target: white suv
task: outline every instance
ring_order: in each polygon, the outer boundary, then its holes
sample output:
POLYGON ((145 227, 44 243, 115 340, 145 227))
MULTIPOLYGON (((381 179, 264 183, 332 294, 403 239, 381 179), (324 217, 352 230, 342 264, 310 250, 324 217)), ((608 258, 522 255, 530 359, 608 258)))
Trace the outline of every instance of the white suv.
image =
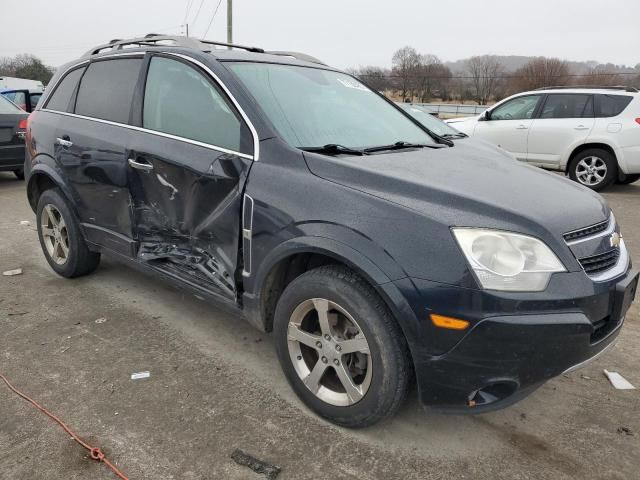
POLYGON ((517 159, 543 168, 565 171, 570 178, 594 190, 601 190, 613 182, 628 184, 640 179, 640 94, 636 89, 625 87, 563 88, 553 87, 518 94, 501 101, 477 117, 452 119, 447 122, 468 135, 488 140, 513 153, 517 159))

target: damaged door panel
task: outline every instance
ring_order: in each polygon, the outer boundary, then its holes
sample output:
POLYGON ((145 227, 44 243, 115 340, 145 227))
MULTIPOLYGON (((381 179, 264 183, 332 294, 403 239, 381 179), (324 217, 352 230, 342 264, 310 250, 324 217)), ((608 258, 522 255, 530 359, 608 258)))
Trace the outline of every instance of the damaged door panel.
POLYGON ((252 140, 250 131, 213 81, 202 72, 178 60, 155 55, 149 60, 140 123, 144 133, 133 136, 128 153, 129 181, 137 240, 139 244, 137 258, 159 269, 166 270, 202 287, 235 299, 241 264, 240 256, 242 196, 245 182, 252 162, 252 140))

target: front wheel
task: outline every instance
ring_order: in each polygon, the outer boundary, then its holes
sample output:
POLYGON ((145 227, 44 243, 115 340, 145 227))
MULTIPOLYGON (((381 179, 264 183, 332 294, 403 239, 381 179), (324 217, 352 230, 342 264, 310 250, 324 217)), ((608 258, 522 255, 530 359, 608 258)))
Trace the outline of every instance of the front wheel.
POLYGON ((595 148, 585 150, 576 155, 571 161, 568 169, 569 177, 573 180, 595 191, 600 191, 613 183, 617 175, 617 165, 615 157, 611 153, 602 149, 595 148))
POLYGON ((287 287, 278 302, 275 313, 274 328, 278 356, 286 377, 296 393, 310 408, 323 417, 337 424, 348 427, 364 427, 394 414, 402 404, 406 396, 411 376, 411 364, 405 339, 399 327, 384 303, 371 286, 349 269, 337 266, 325 266, 307 272, 293 280, 287 287))

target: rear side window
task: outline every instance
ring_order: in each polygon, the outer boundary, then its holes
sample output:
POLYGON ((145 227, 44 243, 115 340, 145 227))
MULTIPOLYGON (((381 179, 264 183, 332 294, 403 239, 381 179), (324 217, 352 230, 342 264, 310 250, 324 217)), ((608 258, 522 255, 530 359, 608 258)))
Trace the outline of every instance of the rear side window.
POLYGON ((7 98, 17 105, 23 110, 26 110, 26 96, 25 92, 19 91, 15 91, 13 92, 9 92, 2 94, 7 98))
POLYGON ((547 98, 539 118, 544 119, 582 118, 589 118, 593 117, 593 102, 592 95, 586 94, 550 94, 547 98))
POLYGON ((623 112, 626 107, 628 106, 632 99, 632 97, 628 95, 613 95, 603 94, 598 96, 599 103, 596 114, 597 117, 611 117, 616 116, 623 112))
POLYGON ((79 68, 74 70, 73 70, 66 75, 58 85, 48 100, 45 108, 56 111, 67 112, 71 110, 69 106, 71 99, 79 80, 85 68, 79 68))
POLYGON ((30 97, 31 109, 34 110, 35 110, 39 101, 41 97, 41 94, 31 94, 30 97))
POLYGON ((16 105, 12 103, 2 95, 0 95, 0 114, 8 114, 25 113, 20 109, 16 105))
POLYGON ((81 81, 77 96, 75 114, 122 123, 128 123, 133 96, 142 62, 142 59, 120 59, 101 61, 90 64, 81 81))
POLYGON ((239 152, 251 153, 250 135, 247 128, 227 102, 223 95, 210 80, 197 70, 181 62, 161 57, 155 57, 151 60, 146 81, 143 114, 143 128, 170 134, 239 152))

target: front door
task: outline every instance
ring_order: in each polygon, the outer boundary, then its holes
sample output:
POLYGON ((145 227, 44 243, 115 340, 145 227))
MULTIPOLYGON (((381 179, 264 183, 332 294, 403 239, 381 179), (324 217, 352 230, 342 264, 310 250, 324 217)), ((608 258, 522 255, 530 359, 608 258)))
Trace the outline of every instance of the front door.
POLYGON ((473 135, 491 142, 512 153, 518 160, 527 161, 527 143, 529 132, 537 106, 542 95, 535 95, 526 95, 517 97, 503 103, 488 112, 489 116, 484 120, 478 121, 473 135))
POLYGON ((128 150, 129 182, 133 202, 136 236, 139 243, 138 259, 200 287, 229 298, 235 298, 239 253, 241 207, 244 185, 252 160, 253 145, 249 129, 224 93, 211 77, 185 60, 167 56, 157 55, 150 58, 141 109, 140 130, 132 135, 128 150))

